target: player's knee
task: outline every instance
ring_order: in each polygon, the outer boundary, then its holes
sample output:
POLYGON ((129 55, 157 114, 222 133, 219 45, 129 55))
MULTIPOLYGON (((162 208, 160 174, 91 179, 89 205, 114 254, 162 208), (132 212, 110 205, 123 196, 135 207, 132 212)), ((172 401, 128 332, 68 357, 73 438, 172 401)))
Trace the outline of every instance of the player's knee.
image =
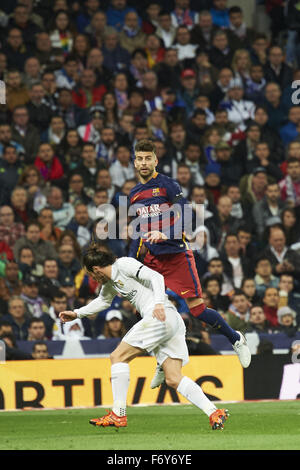
POLYGON ((120 362, 121 362, 120 355, 119 356, 118 352, 114 351, 110 354, 110 360, 112 364, 114 364, 120 362))
POLYGON ((174 376, 170 376, 165 378, 165 381, 168 387, 172 388, 176 390, 180 382, 181 378, 181 377, 174 376))

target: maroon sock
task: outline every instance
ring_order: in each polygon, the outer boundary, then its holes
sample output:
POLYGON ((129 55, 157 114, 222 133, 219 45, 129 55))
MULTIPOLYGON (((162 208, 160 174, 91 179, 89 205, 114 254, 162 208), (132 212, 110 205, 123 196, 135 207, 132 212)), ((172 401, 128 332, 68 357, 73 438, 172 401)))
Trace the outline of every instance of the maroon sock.
POLYGON ((206 308, 205 302, 200 304, 194 307, 190 308, 190 312, 194 317, 198 317, 206 308))

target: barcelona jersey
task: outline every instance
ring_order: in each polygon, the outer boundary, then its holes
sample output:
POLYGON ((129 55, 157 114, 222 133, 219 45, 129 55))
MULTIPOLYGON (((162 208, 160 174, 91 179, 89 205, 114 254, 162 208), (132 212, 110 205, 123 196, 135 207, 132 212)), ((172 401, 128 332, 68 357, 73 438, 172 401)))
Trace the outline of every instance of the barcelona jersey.
POLYGON ((132 190, 129 197, 130 201, 130 215, 135 218, 133 222, 139 237, 135 236, 130 247, 129 256, 137 258, 138 254, 143 243, 152 255, 159 255, 184 252, 189 248, 183 232, 183 215, 185 214, 187 201, 182 195, 182 191, 180 185, 175 181, 169 177, 155 172, 154 176, 146 184, 138 183, 132 190), (160 240, 156 243, 150 244, 144 236, 147 232, 156 230, 163 232, 168 238, 168 240, 160 240))

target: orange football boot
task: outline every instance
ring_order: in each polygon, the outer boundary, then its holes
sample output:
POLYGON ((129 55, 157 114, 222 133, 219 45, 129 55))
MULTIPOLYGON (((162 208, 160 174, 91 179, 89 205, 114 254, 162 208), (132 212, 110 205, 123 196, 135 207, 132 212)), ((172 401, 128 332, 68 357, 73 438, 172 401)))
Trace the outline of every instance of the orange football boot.
POLYGON ((102 417, 89 420, 89 423, 95 426, 101 427, 101 426, 105 427, 110 426, 114 426, 118 428, 121 427, 126 427, 127 425, 127 416, 118 417, 113 411, 110 411, 110 412, 102 417))
POLYGON ((223 429, 224 428, 224 424, 226 420, 229 416, 229 413, 227 409, 217 409, 216 411, 211 414, 209 418, 210 424, 213 430, 219 429, 223 429))

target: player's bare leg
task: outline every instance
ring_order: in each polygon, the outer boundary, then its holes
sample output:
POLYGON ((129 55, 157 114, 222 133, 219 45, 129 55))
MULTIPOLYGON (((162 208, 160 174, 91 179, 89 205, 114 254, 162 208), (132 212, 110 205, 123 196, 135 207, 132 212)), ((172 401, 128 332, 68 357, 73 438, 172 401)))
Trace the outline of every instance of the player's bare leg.
POLYGON ((228 410, 221 409, 217 409, 215 405, 206 397, 200 386, 196 384, 193 380, 186 376, 182 376, 181 370, 182 368, 182 360, 176 359, 168 358, 161 364, 164 371, 166 384, 176 390, 188 400, 203 411, 209 418, 210 424, 213 430, 218 429, 223 429, 225 421, 229 415, 228 410))
POLYGON ((145 352, 142 349, 136 348, 122 341, 118 346, 111 354, 110 358, 112 363, 111 370, 111 381, 113 397, 113 408, 108 414, 100 418, 92 419, 88 422, 93 425, 100 427, 113 426, 118 428, 127 426, 126 405, 126 401, 129 384, 129 366, 128 364, 131 360, 145 352))

